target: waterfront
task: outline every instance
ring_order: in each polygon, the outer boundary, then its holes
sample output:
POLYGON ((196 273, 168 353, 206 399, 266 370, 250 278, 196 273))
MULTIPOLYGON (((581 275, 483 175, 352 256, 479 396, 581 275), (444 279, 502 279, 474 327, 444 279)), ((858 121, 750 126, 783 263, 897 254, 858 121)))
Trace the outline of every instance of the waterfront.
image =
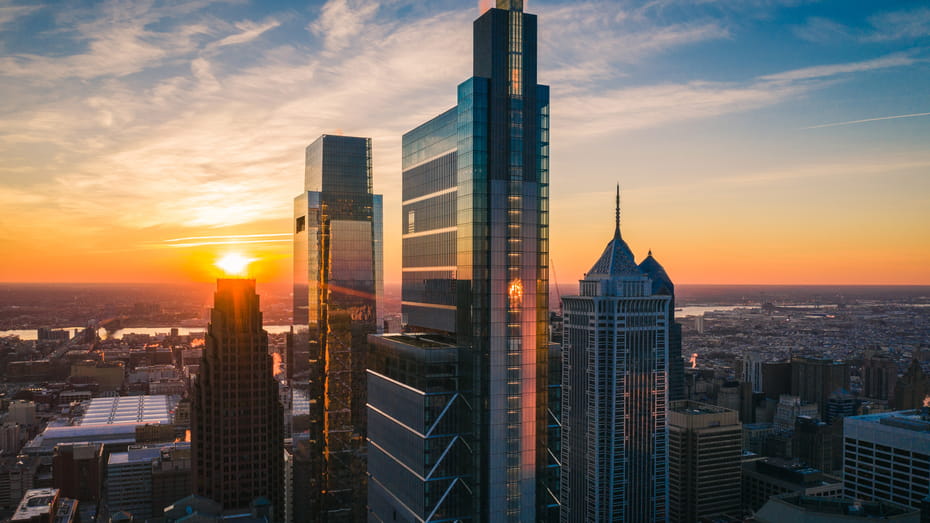
MULTIPOLYGON (((178 328, 178 335, 202 334, 206 331, 206 326, 201 328, 197 327, 133 327, 116 330, 112 333, 107 333, 106 329, 98 329, 98 335, 102 339, 120 339, 127 334, 144 334, 152 336, 162 335, 166 336, 170 334, 172 328, 178 328)), ((37 329, 20 329, 18 330, 10 330, 0 331, 0 337, 17 336, 24 341, 28 341, 37 340, 37 329)), ((281 334, 289 332, 291 325, 268 325, 263 328, 270 334, 281 334)), ((54 330, 66 330, 73 335, 76 330, 83 330, 83 327, 62 327, 54 330)))

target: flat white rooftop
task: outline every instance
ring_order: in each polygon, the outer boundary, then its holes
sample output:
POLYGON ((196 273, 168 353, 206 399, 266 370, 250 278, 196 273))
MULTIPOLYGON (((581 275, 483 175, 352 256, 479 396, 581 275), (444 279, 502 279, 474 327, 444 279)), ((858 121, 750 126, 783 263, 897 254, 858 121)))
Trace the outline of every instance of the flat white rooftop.
POLYGON ((169 412, 168 397, 164 395, 145 395, 141 396, 127 396, 100 398, 93 398, 86 406, 84 415, 77 424, 82 425, 112 424, 131 423, 146 424, 151 423, 166 424, 171 422, 171 417, 169 412))

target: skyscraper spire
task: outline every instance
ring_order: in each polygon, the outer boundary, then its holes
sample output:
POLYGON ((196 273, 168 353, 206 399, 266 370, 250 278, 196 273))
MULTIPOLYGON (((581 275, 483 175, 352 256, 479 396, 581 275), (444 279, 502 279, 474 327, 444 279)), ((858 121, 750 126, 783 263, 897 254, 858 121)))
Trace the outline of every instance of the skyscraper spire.
POLYGON ((620 220, 621 216, 620 211, 620 185, 621 184, 617 183, 616 202, 616 220, 615 237, 620 237, 620 220))

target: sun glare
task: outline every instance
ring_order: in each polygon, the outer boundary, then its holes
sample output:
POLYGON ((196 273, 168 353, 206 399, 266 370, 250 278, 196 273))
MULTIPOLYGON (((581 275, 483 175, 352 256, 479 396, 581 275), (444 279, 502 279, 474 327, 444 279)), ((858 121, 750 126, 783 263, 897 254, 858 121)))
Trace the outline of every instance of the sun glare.
POLYGON ((253 258, 248 258, 239 253, 230 253, 225 255, 214 263, 215 265, 223 271, 228 276, 242 277, 246 276, 247 269, 250 263, 251 263, 257 260, 253 258))

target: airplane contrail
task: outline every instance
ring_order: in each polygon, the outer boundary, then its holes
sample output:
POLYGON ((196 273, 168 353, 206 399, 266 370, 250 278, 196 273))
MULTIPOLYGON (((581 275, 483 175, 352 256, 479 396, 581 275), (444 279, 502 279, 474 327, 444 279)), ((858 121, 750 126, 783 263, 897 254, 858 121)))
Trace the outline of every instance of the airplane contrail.
POLYGON ((286 236, 291 236, 291 233, 267 233, 265 234, 254 234, 232 235, 223 235, 207 236, 189 237, 170 239, 163 240, 163 242, 174 242, 196 240, 230 239, 243 238, 271 237, 286 236))
POLYGON ((926 116, 930 116, 930 112, 925 112, 923 113, 917 113, 901 115, 889 116, 857 120, 852 121, 831 123, 812 126, 802 128, 802 130, 823 128, 827 127, 842 126, 868 122, 886 120, 917 117, 926 116))
POLYGON ((212 241, 203 241, 188 243, 172 243, 163 247, 173 247, 177 248, 202 246, 211 245, 231 245, 254 244, 267 243, 288 242, 292 241, 289 239, 265 239, 261 240, 234 240, 212 241))

